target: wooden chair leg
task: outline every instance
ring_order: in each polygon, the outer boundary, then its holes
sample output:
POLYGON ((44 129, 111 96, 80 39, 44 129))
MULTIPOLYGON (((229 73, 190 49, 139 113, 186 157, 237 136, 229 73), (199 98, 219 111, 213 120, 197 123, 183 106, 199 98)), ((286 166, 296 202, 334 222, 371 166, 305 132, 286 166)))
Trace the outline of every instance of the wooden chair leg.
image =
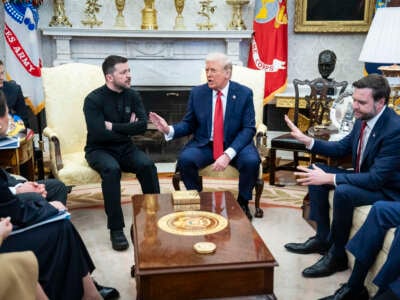
MULTIPOLYGON (((134 241, 134 236, 133 229, 133 225, 131 225, 130 229, 130 233, 132 244, 134 241)), ((131 268, 131 277, 135 277, 135 265, 132 265, 131 268)))
MULTIPOLYGON (((175 190, 180 190, 180 185, 181 177, 179 172, 176 172, 172 177, 172 183, 175 190)), ((201 192, 203 189, 203 181, 202 176, 199 176, 198 178, 198 182, 201 192)))
POLYGON ((198 177, 198 182, 200 189, 201 192, 203 189, 203 177, 201 176, 198 177))
POLYGON ((297 151, 294 151, 293 153, 294 157, 293 164, 293 168, 296 169, 299 164, 299 155, 297 151))
POLYGON ((276 149, 271 148, 270 150, 269 163, 269 183, 270 185, 274 185, 275 184, 275 180, 276 160, 276 149))
POLYGON ((180 174, 181 173, 178 172, 174 173, 174 174, 172 178, 172 182, 174 189, 178 191, 179 189, 180 191, 180 181, 181 179, 180 174))
POLYGON ((263 216, 263 211, 260 207, 260 201, 261 195, 263 191, 264 185, 264 181, 262 178, 258 178, 255 187, 256 192, 255 199, 255 212, 254 216, 258 218, 262 218, 263 216))

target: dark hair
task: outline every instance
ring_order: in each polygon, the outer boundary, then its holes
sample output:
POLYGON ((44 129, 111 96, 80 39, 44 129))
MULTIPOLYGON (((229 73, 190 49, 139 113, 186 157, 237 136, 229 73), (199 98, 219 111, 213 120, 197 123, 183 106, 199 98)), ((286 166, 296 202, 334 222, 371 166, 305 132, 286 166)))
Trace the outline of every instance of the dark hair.
POLYGON ((106 57, 102 65, 103 74, 105 75, 113 73, 115 69, 115 65, 119 63, 125 63, 129 60, 126 58, 121 56, 115 55, 111 55, 107 57, 106 57))
POLYGON ((4 65, 3 61, 1 59, 0 61, 0 65, 4 65))
POLYGON ((7 103, 6 98, 2 90, 0 90, 0 117, 4 117, 6 115, 7 107, 7 103))
POLYGON ((382 98, 386 99, 385 100, 385 104, 387 104, 389 100, 391 91, 388 81, 384 76, 377 74, 370 74, 354 82, 353 83, 353 87, 361 89, 365 88, 369 88, 372 89, 372 95, 375 102, 379 101, 382 98))

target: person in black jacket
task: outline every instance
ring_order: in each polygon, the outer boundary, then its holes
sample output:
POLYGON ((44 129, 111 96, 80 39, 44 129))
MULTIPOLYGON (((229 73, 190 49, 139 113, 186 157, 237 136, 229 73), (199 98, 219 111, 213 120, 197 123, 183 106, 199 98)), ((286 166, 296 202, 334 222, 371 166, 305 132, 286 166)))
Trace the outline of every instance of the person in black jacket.
MULTIPOLYGON (((90 275, 95 267, 85 246, 79 234, 68 218, 58 221, 46 224, 9 236, 3 243, 0 249, 0 253, 5 253, 25 251, 32 251, 38 260, 39 270, 39 282, 49 299, 103 299, 115 299, 120 296, 116 289, 101 286, 94 282, 90 275)), ((48 202, 40 193, 31 193, 23 200, 12 194, 9 188, 8 176, 4 170, 0 168, 0 219, 9 217, 13 225, 13 230, 33 225, 57 214, 66 208, 61 202, 57 201, 48 202)), ((0 136, 4 136, 7 131, 8 123, 8 110, 4 96, 0 92, 0 136)))
POLYGON ((30 193, 37 193, 41 195, 48 201, 52 201, 57 200, 66 205, 67 199, 68 190, 64 183, 57 179, 47 179, 35 181, 27 181, 23 179, 16 178, 9 173, 5 172, 7 176, 8 185, 11 192, 15 195, 22 200, 30 197, 30 193))
POLYGON ((140 183, 143 194, 152 194, 160 192, 156 166, 150 158, 133 144, 131 137, 135 135, 143 134, 147 128, 147 116, 139 94, 131 88, 131 73, 127 59, 121 56, 111 55, 104 60, 102 67, 106 83, 87 95, 83 109, 85 116, 87 128, 87 142, 85 147, 86 159, 89 165, 99 173, 102 179, 102 189, 110 234, 113 249, 119 251, 127 249, 129 245, 123 231, 124 223, 123 214, 121 206, 121 189, 120 180, 122 171, 135 173, 140 183))
MULTIPOLYGON (((29 193, 36 193, 40 194, 48 201, 58 200, 64 205, 66 205, 67 199, 68 190, 64 183, 59 180, 55 179, 50 179, 40 180, 35 182, 17 178, 6 172, 5 173, 7 176, 7 180, 10 191, 15 195, 22 200, 26 197, 30 197, 29 193)), ((7 114, 7 118, 5 115, 1 118, 3 124, 0 125, 0 136, 5 135, 7 131, 8 125, 8 105, 6 105, 4 110, 4 114, 7 114)), ((5 95, 0 89, 0 98, 2 103, 6 103, 5 95)))
POLYGON ((28 111, 22 91, 21 86, 14 81, 13 80, 9 81, 5 81, 5 70, 3 62, 0 59, 0 90, 2 90, 7 100, 7 104, 11 115, 18 115, 23 121, 26 128, 30 128, 29 120, 28 111))

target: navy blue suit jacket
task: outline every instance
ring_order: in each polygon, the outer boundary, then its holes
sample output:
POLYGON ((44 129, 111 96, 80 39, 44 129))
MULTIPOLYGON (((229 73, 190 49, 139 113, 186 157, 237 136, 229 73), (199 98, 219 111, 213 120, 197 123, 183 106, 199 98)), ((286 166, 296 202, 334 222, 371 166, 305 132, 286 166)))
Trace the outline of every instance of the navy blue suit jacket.
MULTIPOLYGON (((349 184, 369 190, 374 191, 381 190, 389 199, 400 201, 400 118, 392 109, 386 107, 370 134, 363 156, 360 173, 342 173, 336 174, 336 184, 349 184)), ((316 140, 311 152, 332 157, 343 157, 350 154, 352 155, 352 162, 354 169, 356 161, 358 141, 361 128, 361 121, 357 120, 354 125, 353 130, 345 137, 341 141, 333 142, 316 140)))
MULTIPOLYGON (((231 147, 238 153, 248 144, 253 143, 253 139, 255 132, 255 116, 252 90, 236 82, 230 81, 229 89, 227 97, 226 107, 224 121, 224 149, 231 147)), ((207 84, 203 84, 192 89, 189 99, 187 111, 182 121, 174 125, 174 138, 177 138, 193 134, 193 137, 186 146, 200 147, 209 143, 212 129, 212 91, 207 84)))
POLYGON ((30 127, 29 124, 28 110, 25 101, 21 88, 15 81, 4 81, 1 89, 5 95, 10 114, 14 115, 15 114, 19 116, 23 120, 25 127, 30 127))
POLYGON ((8 174, 4 170, 0 168, 0 217, 5 217, 10 216, 13 224, 13 229, 29 226, 36 223, 44 220, 53 215, 57 214, 58 210, 50 204, 40 195, 36 193, 29 193, 30 197, 26 197, 26 200, 22 200, 11 193, 9 189, 8 174))

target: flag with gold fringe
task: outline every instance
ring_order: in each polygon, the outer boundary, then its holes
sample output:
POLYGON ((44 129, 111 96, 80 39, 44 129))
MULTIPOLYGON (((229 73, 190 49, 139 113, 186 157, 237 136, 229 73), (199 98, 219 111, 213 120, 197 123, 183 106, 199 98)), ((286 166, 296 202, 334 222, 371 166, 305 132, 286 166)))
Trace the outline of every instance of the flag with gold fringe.
POLYGON ((42 85, 41 70, 42 65, 39 47, 38 25, 39 19, 38 7, 42 2, 42 0, 22 0, 18 1, 7 0, 3 0, 5 13, 4 34, 6 45, 5 58, 5 62, 8 80, 15 80, 21 87, 27 103, 36 115, 44 108, 44 98, 42 85))
POLYGON ((253 35, 250 48, 248 60, 248 68, 265 70, 265 85, 264 104, 268 103, 273 98, 276 93, 283 92, 286 87, 287 79, 288 31, 287 0, 256 0, 254 9, 253 35))

